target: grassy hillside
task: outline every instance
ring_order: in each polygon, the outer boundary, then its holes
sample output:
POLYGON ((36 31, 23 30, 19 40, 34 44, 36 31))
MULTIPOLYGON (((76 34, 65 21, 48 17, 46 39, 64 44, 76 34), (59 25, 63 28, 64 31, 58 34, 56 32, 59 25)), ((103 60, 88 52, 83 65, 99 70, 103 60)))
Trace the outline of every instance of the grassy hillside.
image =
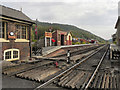
MULTIPOLYGON (((85 30, 79 28, 75 26, 71 25, 64 24, 50 23, 41 22, 37 22, 38 26, 38 38, 42 38, 44 34, 44 32, 49 30, 50 27, 54 28, 51 30, 56 30, 57 29, 65 31, 71 31, 73 36, 74 37, 88 39, 95 39, 99 41, 100 42, 105 42, 105 40, 100 37, 97 36, 85 30)), ((34 41, 35 38, 35 34, 34 29, 35 31, 35 24, 33 27, 33 32, 32 37, 34 41)))

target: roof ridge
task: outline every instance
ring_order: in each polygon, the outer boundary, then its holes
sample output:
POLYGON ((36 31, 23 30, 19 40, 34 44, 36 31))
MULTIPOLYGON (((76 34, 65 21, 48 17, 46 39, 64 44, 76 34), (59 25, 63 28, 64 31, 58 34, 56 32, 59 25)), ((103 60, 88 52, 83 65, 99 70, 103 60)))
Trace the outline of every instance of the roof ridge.
POLYGON ((32 22, 33 22, 32 19, 31 19, 25 14, 21 11, 13 8, 7 7, 3 5, 0 5, 0 7, 1 7, 3 11, 1 12, 0 13, 0 14, 11 17, 12 18, 14 18, 27 21, 32 22))
POLYGON ((0 5, 1 6, 5 8, 7 8, 15 11, 22 12, 20 10, 14 9, 13 8, 2 5, 0 5))

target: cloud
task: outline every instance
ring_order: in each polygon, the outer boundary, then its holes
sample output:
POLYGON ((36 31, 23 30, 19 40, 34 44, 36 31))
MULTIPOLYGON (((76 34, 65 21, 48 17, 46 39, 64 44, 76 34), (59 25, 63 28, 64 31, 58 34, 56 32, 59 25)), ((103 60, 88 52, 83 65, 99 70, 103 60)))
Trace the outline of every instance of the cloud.
POLYGON ((49 0, 45 0, 43 1, 33 0, 35 1, 31 0, 28 2, 24 2, 28 0, 23 1, 19 2, 13 0, 13 2, 8 2, 10 1, 4 2, 2 4, 19 10, 22 6, 23 10, 23 12, 30 17, 30 18, 35 20, 37 18, 38 20, 43 22, 44 21, 51 22, 56 23, 54 22, 69 24, 75 25, 81 28, 85 29, 98 35, 104 38, 104 39, 108 39, 111 38, 111 34, 113 34, 115 30, 114 31, 114 26, 116 22, 117 16, 117 2, 118 0, 82 0, 62 0, 50 0, 49 2, 45 2, 49 0))

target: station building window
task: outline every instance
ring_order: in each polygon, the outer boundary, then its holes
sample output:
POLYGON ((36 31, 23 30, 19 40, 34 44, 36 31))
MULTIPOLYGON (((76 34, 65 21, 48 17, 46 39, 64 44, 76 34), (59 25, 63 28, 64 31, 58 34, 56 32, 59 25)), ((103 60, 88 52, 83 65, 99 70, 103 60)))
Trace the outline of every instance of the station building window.
POLYGON ((13 58, 18 58, 18 51, 13 51, 13 58))
POLYGON ((5 53, 5 59, 11 59, 11 51, 9 51, 5 53))
POLYGON ((5 23, 0 21, 0 38, 4 38, 4 33, 5 23))
POLYGON ((19 60, 19 49, 8 49, 4 51, 4 60, 8 61, 19 60))
POLYGON ((9 23, 5 22, 0 21, 0 38, 8 39, 8 32, 7 34, 8 30, 8 24, 9 23))
POLYGON ((17 39, 27 39, 27 27, 23 25, 16 25, 17 37, 17 39))

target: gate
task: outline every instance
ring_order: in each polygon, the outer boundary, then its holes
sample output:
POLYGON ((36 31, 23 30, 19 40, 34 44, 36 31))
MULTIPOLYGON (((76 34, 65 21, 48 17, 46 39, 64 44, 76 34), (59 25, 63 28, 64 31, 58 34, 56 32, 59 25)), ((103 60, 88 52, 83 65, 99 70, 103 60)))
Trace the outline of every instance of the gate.
POLYGON ((42 54, 42 48, 44 45, 44 39, 40 39, 40 40, 34 43, 33 42, 32 51, 32 56, 41 56, 42 54))
POLYGON ((42 54, 42 48, 36 46, 32 48, 32 56, 41 56, 42 54))
POLYGON ((120 60, 120 51, 119 50, 115 50, 113 51, 112 52, 112 59, 115 59, 120 60))

